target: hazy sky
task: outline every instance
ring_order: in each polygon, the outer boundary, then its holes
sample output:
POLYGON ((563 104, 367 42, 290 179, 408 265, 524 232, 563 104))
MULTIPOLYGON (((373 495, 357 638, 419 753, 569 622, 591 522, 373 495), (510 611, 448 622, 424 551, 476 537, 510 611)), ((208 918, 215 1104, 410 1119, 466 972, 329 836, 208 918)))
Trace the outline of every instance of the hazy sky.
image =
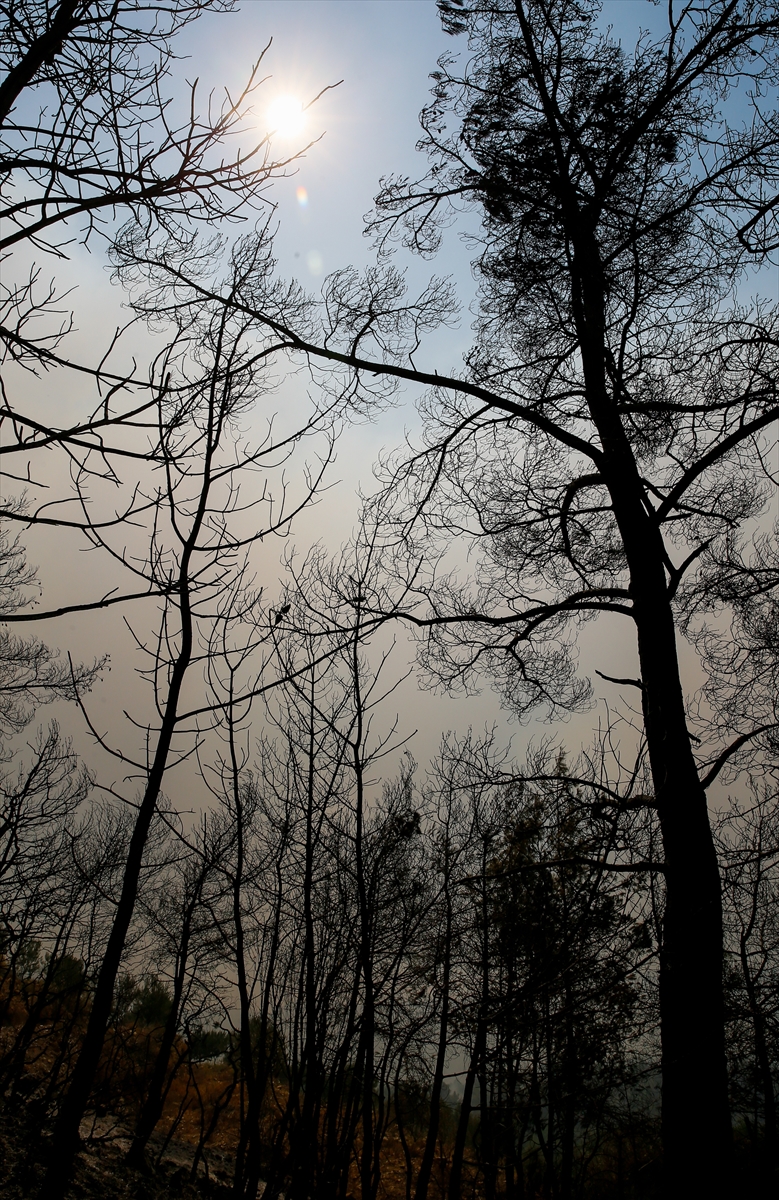
MULTIPOLYGON (((322 135, 289 178, 273 183, 267 198, 276 205, 279 228, 276 246, 281 274, 297 276, 306 287, 316 288, 326 272, 350 264, 363 265, 370 260, 370 246, 362 236, 363 216, 370 207, 381 175, 391 173, 422 174, 426 162, 415 150, 419 111, 428 98, 429 76, 440 53, 466 49, 461 39, 451 39, 442 32, 433 0, 245 0, 238 14, 204 17, 177 46, 190 57, 175 69, 181 79, 199 79, 200 93, 227 86, 234 94, 271 38, 262 73, 268 76, 255 101, 258 127, 265 128, 267 106, 280 94, 295 95, 307 102, 325 86, 344 80, 313 107, 306 136, 322 135)), ((339 481, 319 507, 296 524, 293 537, 301 547, 324 535, 334 547, 349 534, 357 511, 356 488, 371 486, 371 466, 381 449, 399 444, 406 427, 414 425, 413 394, 405 402, 373 423, 351 431, 342 439, 331 482, 339 481)), ((497 720, 506 732, 511 724, 487 686, 480 700, 434 700, 408 683, 400 699, 406 731, 421 728, 412 749, 423 764, 435 747, 441 730, 497 720)), ((105 727, 113 726, 134 689, 128 682, 131 659, 124 652, 117 613, 71 621, 51 635, 80 655, 113 648, 115 671, 91 701, 105 716, 105 727)), ((465 309, 460 329, 433 337, 426 352, 439 368, 456 367, 470 339, 468 305, 474 293, 468 250, 455 230, 446 240, 443 251, 433 265, 401 259, 413 280, 423 281, 431 272, 454 275, 465 309)), ((69 278, 80 285, 76 306, 81 316, 82 339, 93 337, 108 304, 109 283, 100 251, 90 257, 75 252, 69 278)), ((606 641, 592 625, 582 640, 584 665, 618 675, 630 674, 634 653, 629 629, 610 628, 606 641)), ((640 25, 652 26, 663 20, 664 10, 641 0, 607 0, 602 21, 631 43, 640 25)), ((89 577, 89 559, 47 554, 41 564, 44 583, 62 589, 89 577)), ((596 725, 600 712, 593 712, 560 734, 574 745, 596 725)), ((280 572, 268 561, 268 590, 272 595, 280 572)), ((113 288, 110 305, 122 299, 113 288)))

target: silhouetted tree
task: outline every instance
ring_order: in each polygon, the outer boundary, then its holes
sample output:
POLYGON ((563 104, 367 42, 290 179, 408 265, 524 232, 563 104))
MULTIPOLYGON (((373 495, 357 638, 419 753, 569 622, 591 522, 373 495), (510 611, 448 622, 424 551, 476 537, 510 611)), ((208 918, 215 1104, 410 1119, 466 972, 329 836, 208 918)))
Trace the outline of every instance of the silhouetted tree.
MULTIPOLYGON (((137 428, 154 419, 157 387, 145 372, 112 365, 120 334, 109 335, 93 361, 79 361, 70 355, 68 336, 76 325, 55 282, 44 283, 36 257, 61 262, 74 238, 112 245, 119 222, 131 219, 176 241, 190 237, 192 224, 235 218, 263 203, 263 184, 284 164, 272 161, 267 138, 259 133, 251 147, 232 151, 228 144, 239 132, 257 82, 257 67, 241 93, 200 114, 196 84, 190 88, 190 103, 177 110, 170 95, 176 36, 205 12, 230 12, 232 0, 118 0, 8 0, 0 6, 0 144, 3 167, 0 213, 4 228, 0 243, 6 261, 0 291, 0 341, 5 368, 1 424, 0 460, 11 479, 35 483, 37 450, 64 447, 68 460, 111 477, 111 463, 147 454, 121 431, 127 420, 137 428), (90 381, 98 390, 71 425, 52 422, 52 409, 31 385, 31 373, 50 379, 61 371, 78 385, 90 381)), ((4 492, 2 515, 9 521, 82 528, 83 523, 57 510, 21 513, 4 492)), ((118 517, 103 514, 109 525, 118 517)))
POLYGON ((579 1192, 586 1168, 609 1129, 608 1112, 618 1122, 620 1093, 632 1085, 631 1043, 639 1043, 643 1025, 636 1011, 640 993, 631 978, 653 957, 651 940, 645 925, 633 916, 641 886, 634 878, 626 892, 622 879, 613 877, 605 886, 611 830, 593 821, 580 793, 566 783, 564 768, 560 782, 537 791, 521 786, 517 794, 507 797, 505 832, 489 873, 493 880, 490 918, 497 940, 491 1001, 495 1013, 489 1102, 501 1123, 511 1191, 516 1187, 512 1171, 522 1179, 525 1136, 540 1149, 544 1162, 544 1193, 566 1200, 579 1192))
MULTIPOLYGON (((250 148, 230 150, 227 145, 240 130, 256 85, 256 67, 245 89, 199 116, 195 87, 179 122, 168 89, 176 35, 203 11, 229 11, 230 3, 189 0, 105 3, 101 0, 13 0, 2 7, 2 57, 6 72, 0 84, 0 135, 3 152, 3 250, 61 257, 76 228, 86 241, 102 235, 123 281, 135 289, 135 321, 167 332, 164 348, 145 371, 112 367, 120 335, 110 337, 95 362, 77 362, 67 355, 73 317, 62 313, 55 285, 41 288, 36 265, 19 281, 6 261, 2 297, 4 373, 1 452, 7 480, 38 486, 36 451, 61 451, 64 482, 42 512, 33 501, 3 501, 2 518, 30 527, 67 529, 117 568, 124 582, 113 593, 47 609, 5 605, 5 621, 26 621, 153 596, 162 602, 156 645, 136 634, 153 688, 158 727, 147 727, 146 761, 124 753, 92 730, 105 751, 132 765, 141 790, 111 929, 90 993, 86 1025, 54 1132, 54 1153, 42 1194, 59 1197, 66 1186, 114 1003, 114 992, 133 922, 141 875, 166 772, 179 747, 182 686, 196 656, 201 617, 230 590, 252 543, 272 528, 287 528, 297 502, 273 506, 263 531, 243 539, 227 530, 227 517, 237 506, 237 472, 286 459, 305 433, 328 429, 329 413, 252 447, 240 444, 234 425, 238 412, 255 404, 266 346, 253 341, 247 323, 197 295, 185 298, 159 286, 134 251, 150 243, 182 269, 219 271, 220 246, 197 244, 195 225, 243 217, 264 203, 263 187, 285 164, 272 158, 267 137, 259 132, 250 148), (46 376, 63 371, 97 389, 71 427, 53 423, 45 392, 16 386, 24 372, 46 376), (126 488, 125 505, 108 496, 126 488), (118 235, 118 220, 130 218, 118 235)), ((4 713, 18 724, 26 700, 41 688, 82 697, 95 671, 62 670, 44 646, 3 635, 4 662, 11 673, 4 713)), ((267 232, 246 252, 234 254, 228 269, 248 287, 272 268, 267 232)), ((4 581, 17 592, 32 583, 18 563, 4 581)), ((322 473, 314 469, 298 500, 305 505, 322 473)), ((175 989, 165 1043, 173 1036, 178 1005, 175 989)), ((298 317, 304 306, 289 292, 298 317)))
POLYGON ((777 1116, 777 1082, 779 1078, 779 976, 776 969, 779 952, 779 928, 776 917, 779 855, 779 828, 775 794, 762 783, 754 788, 750 803, 736 806, 722 817, 717 830, 724 882, 727 966, 728 1040, 734 1113, 745 1125, 754 1151, 756 1175, 752 1185, 765 1187, 767 1195, 775 1185, 779 1163, 777 1116))
MULTIPOLYGON (((401 279, 391 267, 337 273, 325 283, 319 332, 265 316, 295 354, 351 369, 355 392, 405 380, 428 386, 426 438, 420 452, 388 463, 388 491, 381 502, 394 555, 389 569, 404 583, 396 609, 427 633, 426 664, 439 682, 465 686, 478 666, 492 671, 508 703, 520 713, 545 704, 552 716, 587 704, 590 692, 574 666, 575 631, 594 616, 624 621, 635 632, 639 677, 615 682, 638 689, 664 851, 665 908, 661 956, 664 1147, 669 1189, 724 1193, 731 1143, 724 1037, 721 887, 705 792, 738 751, 768 749, 768 727, 776 727, 773 703, 755 686, 750 707, 725 709, 692 740, 675 639, 698 625, 714 585, 736 553, 753 560, 747 529, 776 483, 768 465, 769 430, 778 417, 776 310, 766 301, 736 304, 733 289, 745 273, 771 262, 776 251, 777 136, 770 98, 779 26, 774 7, 754 0, 722 0, 704 7, 670 4, 665 35, 642 36, 630 54, 597 24, 597 8, 571 0, 454 0, 440 5, 446 30, 469 37, 469 55, 459 73, 455 59, 442 59, 421 125, 433 170, 420 184, 387 180, 371 227, 385 248, 396 231, 414 251, 431 253, 457 208, 473 209, 481 223, 475 267, 481 287, 475 345, 460 375, 414 367, 423 330, 451 313, 450 296, 435 284, 416 305, 405 301, 401 279), (459 584, 438 562, 454 535, 475 547, 473 586, 459 584), (720 110, 738 84, 749 91, 749 105, 721 119, 720 110)), ((236 300, 261 316, 257 302, 235 295, 236 300)))

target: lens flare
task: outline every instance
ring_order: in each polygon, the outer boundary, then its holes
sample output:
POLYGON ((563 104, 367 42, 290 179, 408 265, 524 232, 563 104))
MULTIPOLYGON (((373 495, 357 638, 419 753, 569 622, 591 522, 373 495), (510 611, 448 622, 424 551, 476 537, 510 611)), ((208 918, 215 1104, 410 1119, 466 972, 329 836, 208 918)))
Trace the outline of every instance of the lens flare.
POLYGON ((317 277, 323 273, 324 265, 322 256, 317 250, 311 250, 306 257, 306 261, 310 274, 317 277))
POLYGON ((296 194, 298 205, 302 208, 306 208, 308 204, 308 196, 307 189, 300 185, 296 190, 296 194))
POLYGON ((281 138, 292 138, 301 134, 306 124, 306 114, 299 98, 288 94, 283 94, 275 97, 269 105, 266 114, 269 133, 273 136, 281 138))

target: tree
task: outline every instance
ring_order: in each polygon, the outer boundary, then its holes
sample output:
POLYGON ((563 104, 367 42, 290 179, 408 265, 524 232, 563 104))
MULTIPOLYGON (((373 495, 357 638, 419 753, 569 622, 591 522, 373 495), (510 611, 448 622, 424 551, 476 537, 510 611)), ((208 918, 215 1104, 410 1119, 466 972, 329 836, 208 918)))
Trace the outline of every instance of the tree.
MULTIPOLYGON (((35 485, 37 452, 57 447, 65 450, 66 461, 111 477, 111 462, 144 457, 145 448, 128 444, 126 422, 137 430, 155 410, 157 384, 140 370, 111 369, 121 336, 118 329, 91 363, 69 357, 67 340, 76 323, 54 281, 46 285, 33 255, 65 260, 76 235, 85 245, 100 239, 110 247, 121 222, 130 218, 143 224, 147 234, 162 230, 173 241, 190 236, 192 223, 237 219, 263 200, 263 184, 284 165, 270 159, 267 137, 261 137, 247 150, 225 155, 226 144, 239 132, 256 85, 256 67, 246 87, 234 100, 227 96, 217 112, 210 98, 206 117, 199 114, 196 85, 191 88, 190 106, 176 115, 169 89, 176 34, 209 10, 229 12, 231 0, 118 0, 9 0, 1 6, 0 62, 5 73, 0 88, 0 151, 4 171, 0 207, 4 228, 0 249, 7 260, 0 295, 2 357, 5 364, 0 448, 7 478, 35 485), (45 378, 64 370, 77 383, 90 381, 98 388, 93 406, 69 427, 52 422, 51 408, 30 389, 30 373, 45 378)), ((82 528, 62 511, 21 508, 5 497, 1 516, 12 522, 82 528)), ((42 619, 39 613, 17 616, 16 620, 42 619)))
MULTIPOLYGON (((203 818, 192 848, 180 861, 174 862, 174 873, 165 880, 166 888, 163 896, 158 889, 152 890, 153 910, 144 912, 145 924, 162 931, 168 958, 173 961, 171 993, 155 975, 146 986, 152 1000, 159 1000, 158 1016, 162 1033, 153 1068, 140 1108, 128 1157, 129 1163, 144 1163, 147 1144, 161 1117, 172 1074, 169 1070, 177 1036, 182 1028, 182 1014, 194 974, 204 975, 209 962, 201 947, 211 931, 206 896, 214 888, 208 888, 225 848, 218 829, 214 832, 213 823, 203 818)), ((138 1016, 146 997, 142 994, 135 999, 134 1015, 138 1016)), ((180 1054, 173 1071, 180 1063, 180 1054)))
MULTIPOLYGON (((369 1200, 378 1193, 381 1167, 380 1154, 389 1118, 386 1096, 397 1043, 391 1032, 398 1019, 396 995, 408 945, 419 928, 418 906, 408 893, 414 822, 408 810, 408 788, 389 789, 372 812, 369 790, 375 765, 397 747, 395 724, 381 733, 375 730, 375 712, 395 689, 398 680, 385 684, 388 649, 372 665, 365 652, 364 611, 375 588, 373 559, 346 552, 332 564, 317 547, 293 574, 295 588, 272 624, 282 685, 269 701, 269 715, 286 740, 286 784, 295 817, 291 827, 292 876, 297 879, 302 929, 295 975, 300 982, 286 1043, 291 1047, 289 1101, 285 1117, 290 1149, 288 1195, 304 1197, 318 1188, 345 1196, 356 1139, 360 1139, 359 1170, 361 1193, 369 1200)), ((268 1185, 272 1195, 282 1184, 281 1168, 273 1164, 268 1185)))
POLYGON ((779 980, 776 971, 777 940, 779 933, 776 917, 778 833, 776 795, 763 787, 754 789, 749 805, 736 805, 721 818, 717 832, 723 870, 727 964, 728 1042, 734 1112, 746 1126, 752 1146, 756 1168, 754 1185, 764 1185, 767 1194, 774 1190, 779 1162, 776 1097, 779 980))
MULTIPOLYGON (((5 499, 0 516, 23 526, 69 530, 119 572, 122 583, 110 593, 44 611, 5 605, 5 621, 27 621, 151 597, 160 599, 160 624, 152 641, 134 628, 153 692, 157 723, 146 721, 146 758, 117 749, 92 729, 103 749, 131 767, 141 785, 113 922, 90 999, 87 1026, 55 1128, 53 1158, 43 1193, 58 1197, 66 1186, 114 1002, 114 993, 135 912, 141 873, 166 774, 182 746, 182 688, 199 656, 198 635, 224 616, 219 603, 236 594, 251 546, 267 532, 288 527, 298 499, 304 505, 316 489, 328 450, 294 502, 275 504, 266 489, 241 509, 237 475, 286 460, 303 435, 321 431, 328 446, 332 412, 316 414, 277 439, 272 432, 251 447, 238 435, 236 420, 264 391, 257 381, 273 349, 254 322, 204 300, 173 295, 144 274, 132 249, 146 243, 197 277, 222 270, 224 242, 212 239, 216 222, 243 219, 265 204, 264 187, 286 164, 271 157, 268 138, 258 133, 247 149, 229 147, 241 130, 258 80, 256 65, 244 90, 199 114, 195 86, 186 109, 167 93, 177 33, 205 11, 230 11, 222 0, 118 0, 11 1, 2 7, 4 79, 0 83, 0 133, 3 162, 3 252, 24 260, 23 276, 5 267, 2 295, 3 401, 0 418, 5 479, 39 489, 39 456, 53 448, 60 456, 49 477, 60 488, 44 506, 5 499), (168 335, 151 349, 149 369, 116 365, 119 331, 92 362, 75 361, 66 350, 75 319, 62 309, 55 284, 44 287, 31 254, 65 257, 76 226, 86 244, 102 236, 121 277, 137 289, 134 323, 168 335), (48 382, 58 370, 97 389, 78 421, 68 426, 51 417, 50 389, 31 386, 31 375, 48 382), (228 517, 270 503, 270 520, 244 537, 228 528, 228 517), (198 223, 210 229, 201 243, 195 234, 198 223)), ((96 670, 61 670, 44 646, 3 635, 2 646, 17 695, 2 711, 18 725, 25 700, 40 691, 79 697, 88 723, 84 692, 96 670)), ((248 287, 270 269, 270 239, 261 222, 258 236, 228 259, 228 269, 248 287)), ((21 569, 2 578, 13 591, 31 582, 21 569)), ((208 703, 186 720, 210 722, 208 703)))
MULTIPOLYGON (((19 1075, 24 1066, 41 1017, 55 985, 55 967, 68 949, 85 950, 74 930, 83 906, 97 916, 92 873, 80 874, 73 860, 72 841, 87 838, 84 809, 93 781, 55 720, 20 747, 19 736, 32 724, 40 705, 58 700, 74 700, 79 691, 87 692, 105 661, 86 667, 66 662, 37 638, 18 638, 3 628, 0 632, 0 917, 2 966, 0 980, 3 995, 0 1016, 4 1024, 15 1006, 21 1002, 26 1014, 15 1036, 9 1039, 0 1058, 0 1077, 6 1081, 19 1075), (32 984, 44 946, 49 956, 41 979, 32 984)), ((0 613, 13 616, 29 604, 36 573, 29 567, 18 538, 10 538, 5 530, 0 532, 0 613)))
POLYGON ((506 825, 496 857, 487 870, 492 884, 490 919, 496 944, 490 1002, 496 1011, 490 1087, 501 1137, 494 1149, 493 1178, 501 1148, 506 1160, 507 1187, 513 1191, 515 1172, 523 1191, 525 1138, 542 1150, 544 1193, 566 1199, 579 1193, 587 1168, 608 1131, 609 1108, 618 1122, 620 1092, 632 1084, 630 1044, 639 1040, 643 1031, 636 1011, 639 995, 635 980, 638 969, 655 955, 644 924, 632 915, 640 898, 640 880, 625 883, 611 875, 610 886, 604 885, 613 830, 610 821, 596 818, 582 791, 567 784, 565 763, 558 763, 560 781, 536 793, 521 784, 505 798, 506 825))
MULTIPOLYGON (((462 374, 417 370, 412 359, 424 328, 451 313, 448 295, 434 285, 415 306, 406 302, 393 268, 335 274, 325 285, 319 336, 264 315, 293 353, 351 370, 355 389, 404 380, 428 386, 426 440, 419 452, 390 462, 382 512, 403 592, 395 610, 428 635, 426 662, 436 679, 466 686, 477 666, 493 671, 508 703, 521 714, 543 704, 555 716, 588 703, 589 687, 575 673, 575 630, 594 617, 627 622, 635 634, 639 676, 611 682, 638 690, 663 846, 664 914, 661 966, 664 1145, 669 1194, 703 1188, 719 1196, 727 1186, 731 1140, 723 1028, 721 886, 705 792, 738 755, 763 749, 777 716, 756 683, 748 706, 721 710, 692 737, 676 637, 694 631, 726 570, 755 558, 748 531, 775 485, 766 454, 777 415, 777 316, 767 300, 737 304, 733 291, 746 274, 773 261, 777 246, 778 126, 768 98, 776 70, 779 24, 774 7, 754 0, 718 0, 701 8, 670 3, 665 35, 642 35, 631 54, 598 27, 596 6, 571 0, 441 0, 445 29, 469 38, 469 57, 460 74, 453 59, 442 59, 421 125, 432 172, 419 184, 387 180, 371 227, 385 249, 395 232, 421 254, 433 253, 456 208, 471 208, 482 222, 475 267, 481 286, 475 343, 462 374), (476 551, 474 587, 459 586, 438 562, 451 536, 470 539, 476 551), (740 89, 747 99, 724 121, 719 111, 740 89)), ((256 298, 231 297, 262 317, 256 298)), ((764 587, 776 588, 776 574, 763 574, 764 587)))
MULTIPOLYGON (((55 1162, 44 1188, 44 1195, 59 1196, 78 1145, 78 1125, 87 1105, 104 1039, 123 953, 136 904, 147 843, 169 769, 192 756, 222 703, 207 691, 204 703, 182 712, 185 684, 199 665, 207 670, 214 629, 257 607, 260 597, 245 585, 251 548, 268 533, 288 525, 295 508, 274 504, 267 489, 239 509, 240 477, 287 457, 305 434, 321 431, 329 445, 331 414, 317 414, 303 426, 277 440, 270 431, 257 445, 245 442, 236 429, 239 414, 259 402, 267 388, 264 356, 256 341, 253 321, 227 307, 168 295, 153 280, 136 300, 137 310, 169 321, 171 339, 163 352, 152 460, 157 464, 149 491, 138 489, 149 517, 142 554, 126 544, 116 549, 106 531, 91 528, 92 541, 145 582, 151 595, 162 596, 157 633, 152 641, 136 632, 135 640, 146 661, 141 671, 153 688, 154 719, 144 722, 145 758, 115 748, 95 729, 82 705, 91 733, 102 749, 127 766, 140 785, 121 889, 106 950, 97 977, 87 1028, 54 1133, 55 1162), (253 513, 252 529, 242 537, 229 520, 236 510, 253 513)), ((261 241, 249 259, 239 253, 232 263, 237 276, 268 270, 267 246, 261 241)), ((329 455, 327 451, 318 471, 310 474, 298 504, 306 504, 315 493, 329 455)))

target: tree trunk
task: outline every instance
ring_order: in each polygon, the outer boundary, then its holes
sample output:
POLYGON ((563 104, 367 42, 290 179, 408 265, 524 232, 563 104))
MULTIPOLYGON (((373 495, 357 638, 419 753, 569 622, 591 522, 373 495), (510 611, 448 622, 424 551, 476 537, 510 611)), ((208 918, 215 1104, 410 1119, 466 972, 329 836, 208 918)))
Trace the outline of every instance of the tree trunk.
MULTIPOLYGON (((176 719, 178 697, 186 666, 174 678, 157 750, 144 798, 139 810, 130 844, 119 902, 98 977, 86 1032, 66 1097, 62 1103, 55 1127, 50 1156, 50 1165, 40 1192, 40 1200, 61 1200, 67 1188, 80 1142, 80 1124, 86 1109, 103 1046, 113 1002, 114 989, 136 901, 144 851, 160 791, 176 719)), ((190 641, 185 664, 189 661, 190 641)))
MULTIPOLYGON (((712 1198, 729 1195, 732 1143, 724 1036, 722 899, 718 865, 709 819, 705 791, 699 779, 688 732, 676 648, 674 620, 664 572, 662 539, 658 528, 636 501, 628 514, 620 499, 614 505, 628 560, 639 651, 645 731, 664 850, 665 874, 665 907, 660 963, 660 1000, 662 1059, 662 1131, 667 1196, 687 1197, 695 1193, 712 1198)), ((615 487, 611 496, 620 496, 621 488, 615 487)))
POLYGON ((162 1114, 166 1092, 165 1083, 171 1056, 175 1042, 186 975, 193 914, 199 899, 199 886, 185 910, 177 958, 171 1007, 165 1025, 151 1080, 128 1155, 128 1163, 142 1165, 145 1159, 146 1146, 162 1114))
POLYGON ((712 1197, 727 1195, 732 1135, 728 1098, 724 1035, 722 907, 719 871, 709 823, 705 792, 698 779, 686 726, 668 602, 665 613, 657 611, 638 624, 647 739, 664 847, 666 892, 660 965, 660 993, 662 1056, 662 1128, 667 1195, 689 1196, 695 1192, 712 1197))
POLYGON ((440 1118, 440 1106, 448 1041, 452 918, 451 905, 447 897, 447 910, 441 1002, 441 1013, 437 1054, 434 1070, 430 1101, 430 1117, 427 1137, 414 1192, 415 1200, 426 1200, 438 1137, 440 1118))
POLYGON ((212 480, 211 469, 216 442, 214 434, 215 386, 211 387, 209 402, 209 435, 205 451, 200 495, 188 535, 182 547, 175 592, 177 596, 181 622, 180 645, 171 665, 170 681, 162 712, 159 734, 142 801, 138 809, 125 864, 120 895, 105 953, 98 975, 87 1027, 67 1094, 60 1108, 53 1134, 49 1166, 38 1200, 62 1200, 69 1182, 80 1141, 80 1125, 87 1105, 103 1047, 121 961, 137 898, 145 848, 161 791, 178 718, 178 707, 182 689, 192 659, 194 628, 191 587, 190 566, 207 511, 212 480))
POLYGON ((486 1027, 483 1019, 480 1015, 471 1060, 467 1071, 452 1157, 449 1181, 448 1200, 462 1200, 462 1167, 469 1124, 472 1111, 473 1090, 483 1051, 484 1043, 486 1039, 486 1027))
POLYGON ((581 232, 583 224, 577 212, 576 261, 573 275, 574 307, 589 409, 602 446, 600 473, 609 492, 627 560, 640 666, 645 733, 663 842, 665 866, 665 909, 660 964, 660 1001, 662 1060, 662 1131, 666 1197, 686 1198, 696 1194, 711 1200, 729 1195, 732 1147, 724 1036, 722 901, 720 879, 705 792, 698 775, 687 726, 676 646, 676 630, 666 574, 667 558, 661 528, 647 499, 634 454, 621 420, 606 370, 604 284, 596 239, 581 232))
POLYGON ((571 1200, 573 1193, 573 1172, 576 1124, 575 1103, 577 1092, 576 1050, 573 1016, 573 1000, 567 977, 571 967, 566 965, 566 983, 564 993, 564 1044, 561 1074, 562 1094, 560 1098, 560 1130, 559 1137, 560 1145, 559 1200, 571 1200))
MULTIPOLYGON (((236 828, 235 863, 231 882, 232 888, 233 926, 235 938, 235 963, 240 1015, 239 1048, 241 1068, 241 1094, 245 1088, 248 1095, 248 1110, 245 1115, 241 1103, 242 1117, 234 1168, 233 1193, 236 1200, 243 1196, 246 1149, 255 1137, 254 1127, 258 1118, 257 1091, 251 1028, 251 999, 246 969, 245 935, 243 926, 242 903, 243 880, 245 864, 245 821, 234 744, 234 729, 230 718, 230 747, 233 770, 233 800, 236 828)), ((261 1045, 260 1054, 265 1049, 261 1045)))
MULTIPOLYGON (((246 1197, 256 1197, 260 1180, 262 1147, 259 1134, 259 1119, 268 1083, 272 1076, 278 1045, 278 1037, 275 1018, 271 1027, 270 1009, 280 937, 283 890, 282 873, 282 850, 280 846, 275 867, 277 895, 272 938, 267 962, 259 1038, 259 1062, 254 1113, 252 1110, 252 1100, 250 1096, 250 1114, 247 1120, 251 1120, 252 1137, 249 1141, 246 1164, 246 1197)), ((287 840, 285 835, 282 844, 287 840)))
POLYGON ((748 949, 748 933, 743 931, 740 940, 740 956, 751 1016, 753 1021, 757 1075, 761 1083, 764 1096, 764 1132, 765 1164, 768 1180, 772 1179, 777 1167, 777 1113, 769 1050, 766 1035, 766 1020, 758 999, 754 982, 749 964, 748 949))
POLYGON ((355 721, 354 738, 351 744, 355 787, 355 865, 359 905, 360 939, 359 959, 364 989, 361 1036, 362 1044, 362 1145, 360 1159, 361 1192, 363 1200, 372 1200, 378 1180, 380 1167, 379 1160, 373 1161, 374 1139, 373 1133, 374 1107, 375 1004, 372 951, 374 915, 370 910, 366 874, 364 834, 365 804, 363 758, 364 719, 359 656, 360 611, 358 607, 352 649, 352 685, 354 689, 355 721))
POLYGON ((317 992, 314 896, 314 861, 316 849, 315 814, 315 676, 312 670, 308 700, 309 708, 309 743, 307 749, 306 840, 303 888, 304 957, 302 986, 304 999, 304 1043, 301 1059, 301 1080, 303 1088, 303 1103, 297 1124, 290 1137, 292 1181, 289 1194, 297 1199, 314 1194, 318 1173, 317 1111, 321 1085, 317 1035, 317 992))

